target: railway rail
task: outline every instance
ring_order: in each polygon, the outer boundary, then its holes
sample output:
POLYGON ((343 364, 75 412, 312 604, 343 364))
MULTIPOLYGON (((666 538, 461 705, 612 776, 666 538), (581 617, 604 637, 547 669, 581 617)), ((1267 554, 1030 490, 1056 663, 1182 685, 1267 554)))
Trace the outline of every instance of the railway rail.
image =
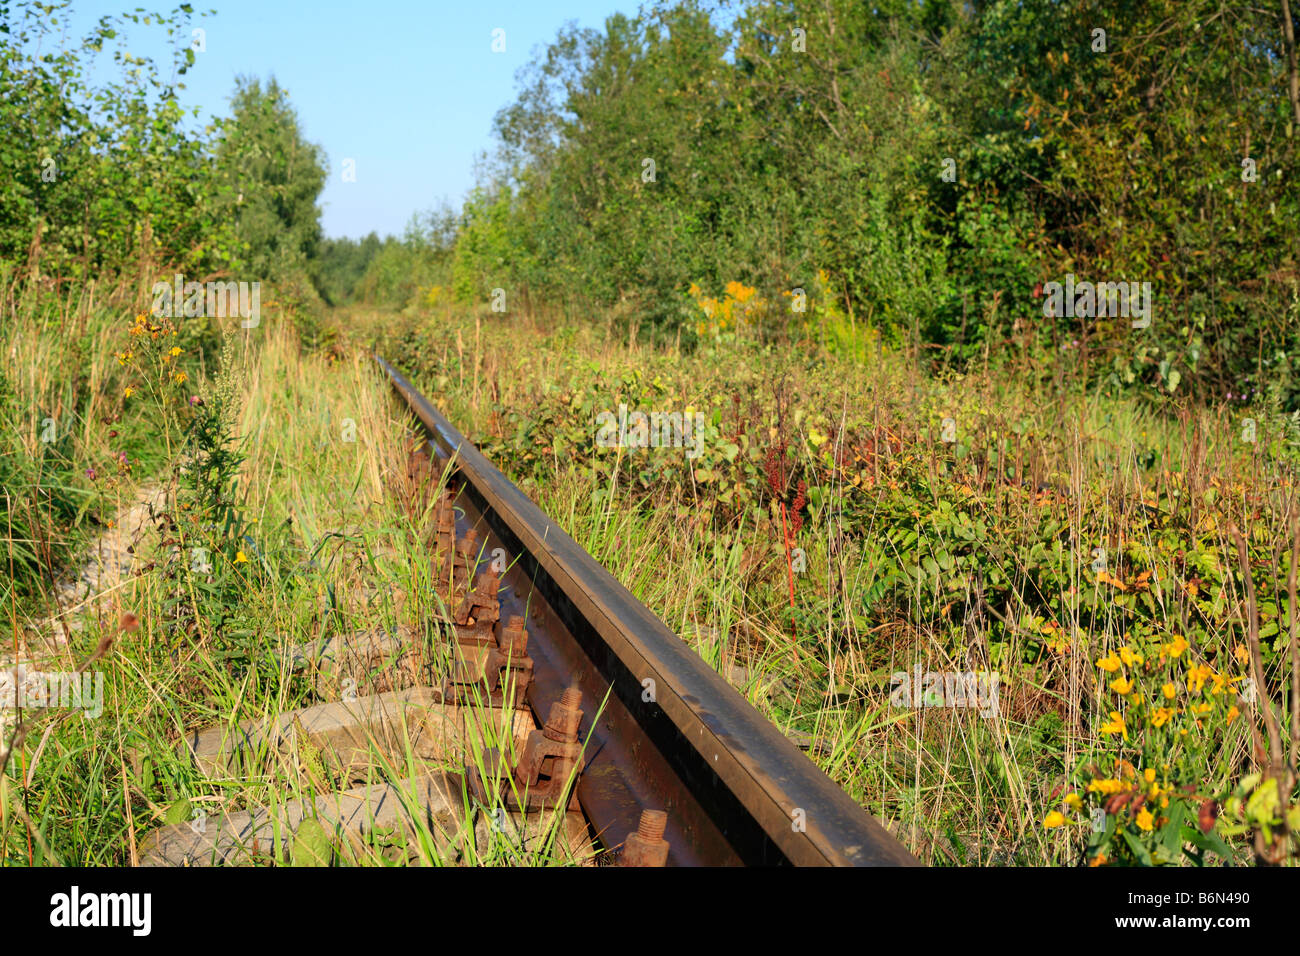
MULTIPOLYGON (((528 672, 516 671, 526 704, 544 728, 530 735, 514 777, 531 787, 528 809, 567 799, 581 809, 598 841, 606 847, 623 844, 622 862, 656 865, 919 865, 905 848, 501 473, 390 363, 376 356, 396 392, 425 427, 430 456, 453 471, 459 489, 438 507, 440 551, 463 553, 463 596, 456 610, 457 639, 497 646, 494 667, 507 662, 516 646, 529 664, 528 672), (499 550, 511 557, 501 574, 474 557, 499 550), (482 627, 496 621, 493 635, 482 627)), ((483 782, 473 781, 478 797, 487 798, 483 782)))

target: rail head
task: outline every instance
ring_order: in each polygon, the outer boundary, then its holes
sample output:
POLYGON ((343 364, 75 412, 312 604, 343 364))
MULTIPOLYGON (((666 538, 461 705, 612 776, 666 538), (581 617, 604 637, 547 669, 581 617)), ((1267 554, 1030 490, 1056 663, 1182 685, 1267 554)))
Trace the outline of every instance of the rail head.
POLYGON ((657 707, 676 730, 677 738, 694 750, 691 773, 698 778, 700 766, 707 766, 787 861, 795 865, 920 865, 905 848, 646 607, 485 458, 401 373, 377 355, 378 363, 444 455, 455 460, 461 477, 471 484, 599 636, 624 673, 637 676, 636 687, 614 687, 629 706, 657 707), (642 680, 654 680, 654 702, 642 702, 642 680))

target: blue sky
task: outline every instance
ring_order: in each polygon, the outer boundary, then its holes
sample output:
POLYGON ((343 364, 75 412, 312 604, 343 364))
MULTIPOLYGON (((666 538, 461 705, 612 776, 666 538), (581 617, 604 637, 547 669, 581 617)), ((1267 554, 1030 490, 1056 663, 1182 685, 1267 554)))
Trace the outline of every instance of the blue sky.
MULTIPOLYGON (((473 181, 474 157, 492 145, 491 124, 496 111, 515 99, 515 72, 528 62, 534 49, 549 43, 567 20, 598 29, 613 12, 636 13, 637 0, 527 0, 523 2, 412 0, 194 0, 194 25, 206 29, 206 48, 184 79, 183 103, 200 107, 202 117, 226 114, 236 75, 274 76, 289 92, 306 138, 323 146, 330 165, 330 178, 321 198, 325 235, 359 237, 371 232, 400 234, 413 212, 431 208, 444 199, 457 208, 473 181), (344 158, 355 159, 356 182, 341 182, 344 158), (505 52, 493 53, 493 29, 505 30, 505 52), (198 16, 213 7, 214 16, 198 16)), ((77 33, 103 15, 132 9, 144 0, 78 0, 72 5, 77 33)), ((171 62, 162 31, 134 27, 127 41, 130 52, 153 56, 162 66, 171 62)), ((172 1, 148 8, 170 9, 172 1)), ((107 47, 103 60, 112 65, 107 47)))

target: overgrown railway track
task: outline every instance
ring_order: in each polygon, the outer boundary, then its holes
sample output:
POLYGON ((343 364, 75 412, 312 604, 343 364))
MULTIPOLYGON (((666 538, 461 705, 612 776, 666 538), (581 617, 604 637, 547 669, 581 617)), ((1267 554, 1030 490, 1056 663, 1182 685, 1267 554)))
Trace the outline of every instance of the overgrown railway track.
POLYGON ((416 613, 391 627, 349 631, 323 626, 316 641, 295 645, 277 641, 266 650, 285 674, 307 678, 305 706, 246 718, 232 712, 222 722, 190 731, 177 746, 204 780, 267 794, 213 818, 166 824, 145 837, 138 858, 148 866, 367 861, 405 852, 407 862, 475 862, 519 859, 637 866, 816 865, 915 865, 915 858, 484 457, 395 369, 380 357, 379 364, 426 432, 412 451, 398 496, 412 520, 408 562, 419 587, 416 613), (296 799, 276 787, 292 780, 296 799))
MULTIPOLYGON (((443 525, 452 522, 463 553, 508 555, 502 574, 488 568, 485 600, 497 599, 498 645, 509 650, 505 622, 526 626, 531 673, 523 698, 538 721, 573 719, 572 702, 585 701, 575 732, 584 743, 574 789, 576 801, 598 841, 607 848, 621 843, 625 834, 640 833, 627 847, 657 863, 665 850, 668 865, 914 865, 918 862, 882 827, 484 457, 398 370, 377 356, 397 393, 426 428, 431 456, 454 472, 457 484, 454 519, 441 508, 443 525)), ((546 739, 564 734, 544 733, 540 751, 525 749, 524 760, 542 760, 546 739)), ((475 610, 472 596, 463 602, 465 618, 475 610)))

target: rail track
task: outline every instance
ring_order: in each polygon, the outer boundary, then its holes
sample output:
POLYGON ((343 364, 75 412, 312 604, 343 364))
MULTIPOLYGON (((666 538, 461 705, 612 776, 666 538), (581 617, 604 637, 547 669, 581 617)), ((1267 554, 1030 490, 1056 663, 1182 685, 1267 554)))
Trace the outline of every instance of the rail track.
POLYGON ((392 365, 377 357, 397 392, 426 428, 432 453, 444 465, 452 465, 459 480, 460 526, 494 550, 499 546, 515 558, 501 580, 501 614, 527 614, 533 678, 525 695, 533 714, 544 719, 571 687, 580 690, 584 701, 606 701, 597 720, 584 710, 577 732, 588 743, 576 785, 576 800, 597 835, 636 833, 643 810, 667 813, 662 836, 669 865, 915 865, 916 861, 896 840, 473 447, 392 365))
POLYGON ((164 826, 146 838, 141 860, 148 865, 203 865, 297 858, 305 820, 343 842, 367 838, 384 827, 415 832, 420 820, 432 823, 452 856, 484 841, 484 814, 500 832, 507 813, 521 841, 549 815, 570 859, 585 863, 651 866, 799 865, 917 865, 914 857, 485 458, 390 363, 376 357, 397 394, 426 430, 407 467, 412 514, 434 517, 419 533, 432 547, 429 564, 437 611, 433 626, 335 636, 292 650, 289 665, 311 673, 317 704, 270 718, 205 728, 180 744, 208 778, 257 776, 269 752, 296 761, 302 748, 327 756, 340 791, 194 823, 164 826), (424 758, 416 778, 404 787, 393 774, 374 779, 375 750, 424 758))

